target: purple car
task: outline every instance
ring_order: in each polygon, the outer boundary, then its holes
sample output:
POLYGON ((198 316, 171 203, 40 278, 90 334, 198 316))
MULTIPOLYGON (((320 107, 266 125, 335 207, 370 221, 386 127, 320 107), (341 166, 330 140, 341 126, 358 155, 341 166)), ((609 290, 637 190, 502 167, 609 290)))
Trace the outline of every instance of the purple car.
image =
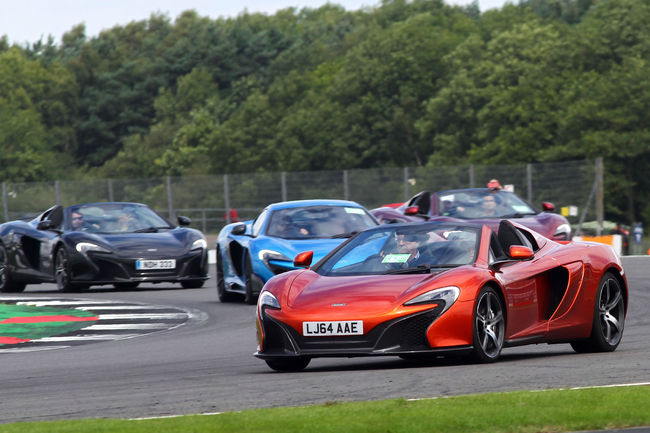
POLYGON ((431 194, 426 191, 420 192, 405 203, 389 205, 371 210, 372 214, 382 223, 404 222, 420 222, 424 220, 453 221, 469 221, 487 225, 496 231, 502 219, 510 219, 539 233, 555 241, 566 241, 571 239, 571 228, 567 219, 560 215, 553 213, 554 208, 553 204, 546 202, 542 203, 542 211, 537 210, 525 201, 513 193, 499 188, 471 188, 442 191, 431 194))

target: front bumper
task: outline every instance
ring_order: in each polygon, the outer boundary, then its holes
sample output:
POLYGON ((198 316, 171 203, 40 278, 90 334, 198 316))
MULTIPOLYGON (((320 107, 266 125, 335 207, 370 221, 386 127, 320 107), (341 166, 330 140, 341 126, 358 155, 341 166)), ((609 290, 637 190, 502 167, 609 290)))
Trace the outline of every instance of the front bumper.
POLYGON ((176 267, 172 269, 152 270, 136 270, 135 262, 143 257, 133 258, 118 257, 114 254, 95 252, 88 253, 86 257, 81 254, 76 255, 71 262, 72 281, 76 283, 101 284, 108 284, 132 282, 142 283, 147 282, 155 283, 166 282, 201 281, 209 279, 207 252, 203 251, 192 251, 181 256, 173 257, 176 261, 176 267))
POLYGON ((304 337, 292 327, 264 314, 263 327, 263 350, 257 352, 253 355, 261 359, 274 359, 300 356, 303 357, 343 357, 396 355, 462 352, 471 351, 471 346, 458 346, 439 348, 433 348, 429 345, 427 337, 427 330, 440 315, 443 305, 432 309, 395 319, 379 324, 366 334, 358 336, 318 337, 304 337))

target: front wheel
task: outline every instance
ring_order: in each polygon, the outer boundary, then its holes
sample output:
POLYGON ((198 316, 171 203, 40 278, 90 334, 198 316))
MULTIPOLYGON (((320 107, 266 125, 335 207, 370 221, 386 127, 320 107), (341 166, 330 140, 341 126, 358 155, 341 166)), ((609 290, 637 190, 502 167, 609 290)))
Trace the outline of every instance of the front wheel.
POLYGON ((6 249, 3 245, 0 245, 0 292, 20 292, 24 291, 26 284, 21 282, 17 282, 13 280, 11 273, 9 269, 9 261, 6 249))
POLYGON ((473 317, 473 353, 474 359, 480 362, 492 362, 498 359, 504 344, 505 324, 504 308, 500 298, 493 288, 486 286, 480 290, 475 307, 473 317))
POLYGON ((245 264, 246 269, 245 270, 246 280, 244 302, 249 305, 253 305, 256 304, 259 294, 261 290, 261 286, 259 280, 253 272, 252 268, 252 264, 250 254, 247 254, 245 264))
POLYGON ((306 368, 310 362, 312 358, 304 357, 297 357, 293 358, 281 359, 266 360, 267 365, 272 369, 279 372, 293 372, 300 371, 306 368))
POLYGON ((55 278, 58 290, 64 292, 77 292, 82 290, 88 286, 76 285, 71 282, 71 272, 67 253, 63 247, 62 247, 57 250, 55 258, 55 278))
POLYGON ((223 264, 223 259, 219 248, 217 245, 216 262, 215 266, 216 268, 216 280, 217 292, 220 302, 225 303, 234 301, 236 297, 234 294, 226 290, 224 277, 223 264))
POLYGON ((623 290, 619 281, 613 274, 608 272, 603 277, 598 288, 594 310, 592 330, 589 338, 571 343, 574 350, 579 353, 588 352, 610 352, 615 350, 619 344, 621 340, 624 327, 625 315, 625 300, 623 290))

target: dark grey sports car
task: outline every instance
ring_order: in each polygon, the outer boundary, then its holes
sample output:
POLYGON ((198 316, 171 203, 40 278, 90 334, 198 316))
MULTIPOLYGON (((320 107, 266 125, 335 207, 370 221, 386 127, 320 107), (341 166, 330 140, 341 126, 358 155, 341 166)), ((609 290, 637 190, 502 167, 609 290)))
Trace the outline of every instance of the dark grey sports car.
POLYGON ((141 282, 155 283, 170 282, 179 283, 185 288, 199 288, 208 277, 207 241, 200 231, 186 227, 190 222, 189 218, 179 216, 177 227, 145 205, 136 203, 115 202, 76 205, 65 208, 57 204, 30 221, 12 221, 0 225, 0 292, 22 292, 27 284, 47 282, 55 282, 61 291, 79 291, 94 285, 111 284, 117 288, 135 288, 141 282))

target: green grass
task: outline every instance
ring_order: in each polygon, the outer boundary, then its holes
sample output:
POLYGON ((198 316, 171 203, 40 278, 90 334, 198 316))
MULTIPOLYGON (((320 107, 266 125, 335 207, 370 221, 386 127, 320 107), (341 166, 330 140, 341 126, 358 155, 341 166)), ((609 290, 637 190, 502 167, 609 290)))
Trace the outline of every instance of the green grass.
POLYGON ((227 432, 328 433, 332 432, 355 433, 420 433, 466 433, 473 432, 488 433, 511 432, 560 432, 650 425, 650 386, 498 393, 409 401, 403 399, 354 403, 330 403, 314 406, 251 410, 203 416, 199 415, 147 420, 127 420, 101 419, 5 424, 0 426, 0 433, 112 432, 155 433, 227 432))

